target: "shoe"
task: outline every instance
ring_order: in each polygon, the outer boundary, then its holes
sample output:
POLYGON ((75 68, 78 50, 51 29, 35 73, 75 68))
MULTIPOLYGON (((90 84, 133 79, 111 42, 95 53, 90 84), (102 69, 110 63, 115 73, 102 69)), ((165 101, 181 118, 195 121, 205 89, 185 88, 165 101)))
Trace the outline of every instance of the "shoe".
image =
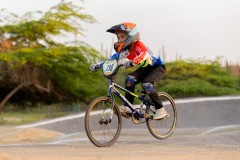
POLYGON ((152 106, 151 104, 150 109, 151 111, 155 113, 156 111, 156 110, 155 106, 152 106))
POLYGON ((155 119, 161 119, 165 117, 168 117, 169 115, 165 109, 164 108, 164 107, 161 108, 156 110, 156 112, 153 117, 153 119, 157 120, 155 119))

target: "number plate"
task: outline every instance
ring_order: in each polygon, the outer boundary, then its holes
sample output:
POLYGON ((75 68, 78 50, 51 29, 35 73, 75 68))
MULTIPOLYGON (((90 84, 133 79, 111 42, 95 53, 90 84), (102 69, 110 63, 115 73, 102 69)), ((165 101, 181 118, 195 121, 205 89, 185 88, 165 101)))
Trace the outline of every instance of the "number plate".
POLYGON ((103 74, 107 76, 113 74, 115 71, 118 65, 117 61, 115 60, 108 60, 106 61, 105 61, 102 67, 103 73, 103 74))

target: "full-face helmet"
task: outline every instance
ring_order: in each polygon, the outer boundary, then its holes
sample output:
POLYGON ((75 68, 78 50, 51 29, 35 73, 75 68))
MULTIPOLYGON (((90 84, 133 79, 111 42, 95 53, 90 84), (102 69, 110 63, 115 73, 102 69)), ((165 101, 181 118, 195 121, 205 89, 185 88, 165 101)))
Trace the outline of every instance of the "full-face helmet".
POLYGON ((134 42, 140 39, 140 34, 137 29, 136 24, 132 23, 125 22, 127 23, 122 23, 114 26, 108 29, 107 32, 108 32, 112 33, 117 34, 121 32, 127 34, 127 39, 122 42, 118 42, 114 44, 114 47, 117 52, 119 52, 125 49, 134 42))

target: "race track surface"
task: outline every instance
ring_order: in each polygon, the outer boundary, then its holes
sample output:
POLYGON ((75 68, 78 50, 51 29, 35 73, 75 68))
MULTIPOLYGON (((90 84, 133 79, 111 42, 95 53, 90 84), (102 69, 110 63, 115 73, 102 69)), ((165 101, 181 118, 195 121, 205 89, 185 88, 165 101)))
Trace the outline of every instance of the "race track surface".
POLYGON ((79 114, 27 125, 19 126, 9 129, 9 131, 16 130, 22 130, 28 128, 36 128, 60 132, 59 136, 54 138, 48 139, 32 140, 15 143, 8 143, 0 144, 0 159, 17 159, 22 160, 29 159, 54 160, 60 159, 64 160, 81 159, 142 159, 164 159, 168 160, 187 159, 193 159, 197 160, 204 159, 227 159, 240 160, 240 96, 226 96, 222 97, 201 98, 189 99, 179 99, 175 101, 178 113, 178 121, 176 130, 172 136, 165 140, 156 140, 148 131, 146 124, 134 125, 130 119, 123 119, 123 128, 119 138, 113 146, 105 148, 99 148, 94 146, 88 139, 85 133, 84 126, 84 113, 79 114))

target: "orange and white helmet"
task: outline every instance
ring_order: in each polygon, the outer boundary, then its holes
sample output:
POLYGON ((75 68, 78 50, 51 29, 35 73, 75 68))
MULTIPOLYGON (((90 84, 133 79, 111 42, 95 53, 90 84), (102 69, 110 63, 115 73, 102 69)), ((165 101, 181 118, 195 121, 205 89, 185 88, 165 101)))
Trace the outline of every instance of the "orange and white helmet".
POLYGON ((113 33, 115 34, 119 32, 123 32, 127 34, 128 35, 127 39, 123 42, 119 43, 120 42, 115 43, 115 46, 114 46, 117 52, 119 52, 125 49, 131 44, 136 41, 140 39, 140 34, 137 29, 136 24, 132 23, 128 23, 128 22, 126 23, 122 23, 114 26, 108 29, 107 32, 113 33))

